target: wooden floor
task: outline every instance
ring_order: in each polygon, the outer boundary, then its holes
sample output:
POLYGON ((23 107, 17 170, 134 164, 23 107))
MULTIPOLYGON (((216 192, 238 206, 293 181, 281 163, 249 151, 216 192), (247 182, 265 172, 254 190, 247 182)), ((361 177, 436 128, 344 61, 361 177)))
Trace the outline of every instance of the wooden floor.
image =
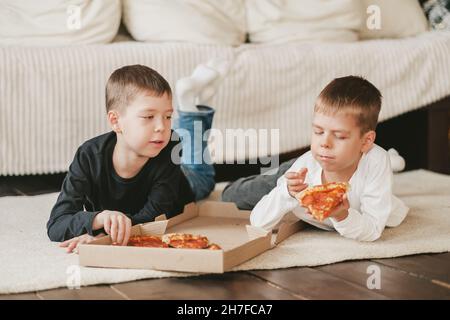
MULTIPOLYGON (((444 299, 450 299, 450 252, 441 254, 426 254, 390 259, 365 260, 339 263, 311 268, 305 267, 263 271, 236 272, 219 275, 209 275, 185 278, 173 278, 144 280, 111 285, 101 285, 86 287, 77 290, 59 289, 12 295, 0 295, 0 299, 124 299, 252 299, 260 300, 269 299, 444 299), (369 275, 367 271, 369 266, 379 266, 381 278, 380 289, 368 289, 367 282, 369 275)), ((0 196, 10 196, 33 195, 58 191, 64 175, 12 177, 0 177, 0 196)))

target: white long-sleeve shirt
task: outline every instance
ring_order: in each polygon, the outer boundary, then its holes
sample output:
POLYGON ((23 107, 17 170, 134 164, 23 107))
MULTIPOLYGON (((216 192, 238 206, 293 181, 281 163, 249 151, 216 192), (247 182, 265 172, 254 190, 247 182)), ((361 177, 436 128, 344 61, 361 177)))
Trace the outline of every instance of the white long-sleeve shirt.
MULTIPOLYGON (((283 176, 277 180, 277 186, 260 200, 252 211, 250 218, 251 224, 269 230, 273 229, 281 220, 285 214, 291 211, 303 221, 325 230, 335 230, 344 237, 362 241, 373 241, 379 238, 386 226, 393 227, 399 225, 407 215, 409 209, 401 200, 394 196, 392 192, 393 176, 388 153, 378 145, 374 145, 371 150, 362 155, 357 168, 350 180, 350 189, 347 193, 349 204, 348 216, 340 222, 333 218, 328 218, 320 222, 307 213, 305 208, 300 206, 298 201, 289 194, 287 187, 287 179, 283 176)), ((287 172, 296 172, 304 167, 308 169, 305 181, 309 186, 322 184, 322 169, 320 165, 313 157, 311 150, 297 159, 287 172)))

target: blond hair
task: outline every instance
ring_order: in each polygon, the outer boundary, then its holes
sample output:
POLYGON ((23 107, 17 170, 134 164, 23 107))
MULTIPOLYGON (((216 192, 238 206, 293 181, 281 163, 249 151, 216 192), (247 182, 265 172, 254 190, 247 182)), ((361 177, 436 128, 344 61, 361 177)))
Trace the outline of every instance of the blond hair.
POLYGON ((363 134, 371 130, 375 130, 378 122, 378 118, 381 108, 382 96, 379 90, 371 83, 362 77, 356 76, 348 76, 337 78, 330 82, 321 92, 316 100, 314 111, 326 114, 334 114, 342 111, 346 112, 350 112, 354 114, 358 126, 363 134))

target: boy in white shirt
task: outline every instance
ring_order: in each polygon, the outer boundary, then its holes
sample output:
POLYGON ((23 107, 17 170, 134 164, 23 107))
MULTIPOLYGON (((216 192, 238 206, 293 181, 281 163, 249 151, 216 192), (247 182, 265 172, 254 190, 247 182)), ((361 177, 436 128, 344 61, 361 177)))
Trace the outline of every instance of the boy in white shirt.
POLYGON ((402 222, 409 210, 392 192, 392 184, 393 176, 388 152, 374 143, 376 135, 375 131, 381 106, 381 95, 378 89, 368 81, 360 77, 349 76, 335 79, 324 88, 316 100, 314 111, 311 150, 297 159, 286 173, 278 179, 276 187, 262 198, 253 209, 250 218, 252 225, 271 230, 279 223, 285 214, 291 211, 303 221, 325 230, 335 230, 344 237, 362 241, 373 241, 379 238, 386 226, 397 226, 402 222), (350 182, 350 188, 341 205, 334 210, 328 218, 321 222, 313 218, 306 208, 300 206, 295 195, 309 186, 324 184, 330 182, 350 182))

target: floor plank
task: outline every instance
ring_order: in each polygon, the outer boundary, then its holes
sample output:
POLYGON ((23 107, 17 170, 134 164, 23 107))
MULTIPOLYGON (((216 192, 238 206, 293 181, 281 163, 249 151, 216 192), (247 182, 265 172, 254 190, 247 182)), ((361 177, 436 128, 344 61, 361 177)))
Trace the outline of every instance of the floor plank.
POLYGON ((369 261, 356 261, 352 262, 345 262, 314 268, 361 286, 366 286, 369 277, 374 276, 374 271, 367 268, 374 266, 378 267, 380 278, 380 289, 372 289, 376 292, 393 299, 450 299, 450 290, 435 284, 427 279, 415 277, 409 274, 375 262, 369 261))
POLYGON ((47 193, 60 191, 62 182, 66 174, 55 174, 53 175, 45 175, 25 176, 21 176, 5 177, 8 185, 16 190, 18 194, 23 195, 37 195, 47 193))
POLYGON ((370 290, 364 287, 342 279, 330 274, 311 268, 288 268, 290 269, 253 271, 251 273, 276 285, 292 292, 306 299, 322 299, 326 300, 333 299, 386 299, 388 298, 376 292, 370 290))
POLYGON ((450 261, 444 261, 435 257, 427 255, 416 255, 412 256, 408 256, 395 258, 385 259, 377 259, 373 261, 400 270, 407 272, 418 277, 423 277, 432 280, 437 280, 446 283, 450 285, 450 261))
POLYGON ((32 292, 28 293, 10 294, 0 294, 0 300, 40 300, 40 299, 36 293, 32 292))
POLYGON ((427 255, 442 261, 445 263, 450 263, 450 252, 447 252, 447 253, 429 254, 427 255))
POLYGON ((206 275, 184 278, 171 278, 144 280, 113 285, 113 287, 131 299, 177 299, 184 300, 197 299, 204 300, 219 299, 229 300, 250 299, 256 300, 277 299, 283 299, 290 300, 296 298, 286 291, 276 288, 257 278, 245 272, 235 272, 218 275, 206 275))
POLYGON ((20 195, 20 194, 14 187, 11 183, 9 177, 0 177, 0 197, 5 196, 13 196, 20 195))
POLYGON ((97 299, 106 300, 122 300, 126 299, 126 298, 108 285, 99 285, 95 286, 82 287, 79 289, 71 289, 63 288, 41 291, 38 292, 39 297, 45 300, 93 300, 97 299))

